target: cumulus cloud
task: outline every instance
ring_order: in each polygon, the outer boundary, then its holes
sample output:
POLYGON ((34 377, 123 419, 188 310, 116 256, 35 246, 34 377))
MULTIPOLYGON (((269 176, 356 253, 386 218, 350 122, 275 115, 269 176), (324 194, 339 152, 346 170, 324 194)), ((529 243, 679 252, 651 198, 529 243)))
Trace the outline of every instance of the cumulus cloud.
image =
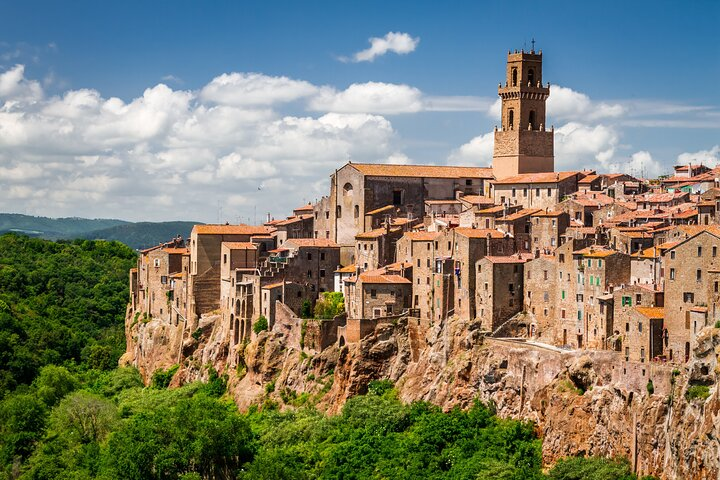
POLYGON ((683 165, 691 164, 695 165, 700 164, 714 168, 720 165, 720 145, 716 145, 708 150, 702 150, 695 152, 686 152, 678 155, 676 164, 683 165))
POLYGON ((591 126, 575 122, 570 122, 555 130, 554 144, 555 148, 555 162, 556 170, 579 170, 584 168, 599 169, 606 171, 619 143, 619 134, 612 126, 602 125, 591 126))
POLYGON ((392 125, 384 116, 367 113, 345 113, 366 108, 349 108, 316 116, 281 115, 276 106, 318 93, 319 88, 305 82, 256 74, 231 74, 217 77, 197 91, 175 90, 162 83, 149 88, 138 97, 128 101, 106 97, 92 89, 72 90, 47 98, 37 82, 26 78, 20 66, 2 73, 0 109, 0 211, 18 211, 51 216, 119 217, 134 220, 156 220, 178 218, 202 221, 217 221, 217 201, 224 205, 222 221, 253 221, 246 213, 257 210, 283 216, 294 207, 328 192, 328 172, 349 160, 375 163, 392 157, 401 162, 392 125))
POLYGON ((327 87, 322 89, 319 94, 310 100, 309 105, 310 109, 318 111, 325 111, 345 113, 368 113, 391 114, 417 112, 423 108, 422 93, 416 88, 401 84, 393 84, 378 82, 369 82, 360 84, 352 84, 345 91, 340 91, 327 87))
POLYGON ((490 166, 492 162, 494 143, 494 133, 492 132, 475 137, 469 142, 452 151, 448 159, 448 163, 455 165, 482 166, 490 166))
POLYGON ((245 106, 272 105, 277 103, 290 102, 313 94, 317 91, 317 87, 305 81, 294 80, 287 77, 273 77, 255 73, 229 73, 216 77, 200 91, 200 99, 207 102, 236 106, 245 106))
POLYGON ((622 105, 615 103, 597 102, 593 101, 586 95, 566 87, 558 86, 550 86, 550 95, 547 102, 547 112, 549 117, 561 120, 569 120, 590 122, 601 119, 608 118, 617 118, 624 114, 626 110, 622 105))
POLYGON ((656 160, 652 156, 649 151, 639 151, 632 154, 629 160, 615 163, 611 165, 612 171, 629 174, 637 177, 650 178, 656 178, 661 175, 667 173, 669 169, 663 166, 656 160))
POLYGON ((353 55, 352 61, 357 62, 373 62, 377 57, 382 56, 389 52, 393 52, 399 54, 407 54, 413 52, 416 48, 420 41, 419 37, 411 37, 408 33, 394 32, 389 32, 383 37, 373 37, 369 39, 370 47, 364 50, 358 52, 353 55))

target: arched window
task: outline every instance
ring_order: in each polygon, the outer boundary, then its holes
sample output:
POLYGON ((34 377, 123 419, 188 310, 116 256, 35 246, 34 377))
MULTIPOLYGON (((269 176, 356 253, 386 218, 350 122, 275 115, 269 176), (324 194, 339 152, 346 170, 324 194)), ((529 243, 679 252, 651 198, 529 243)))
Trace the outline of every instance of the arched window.
POLYGON ((512 85, 513 87, 517 86, 517 68, 513 68, 512 71, 512 85))
POLYGON ((352 184, 348 182, 343 187, 343 195, 352 195, 353 193, 353 188, 352 184))
POLYGON ((511 108, 508 112, 508 128, 509 130, 513 130, 514 122, 514 112, 511 108))
POLYGON ((535 86, 534 71, 532 68, 528 70, 528 82, 531 86, 535 86))
POLYGON ((529 122, 531 129, 535 130, 536 129, 535 124, 536 117, 535 113, 536 112, 531 110, 529 113, 529 122))

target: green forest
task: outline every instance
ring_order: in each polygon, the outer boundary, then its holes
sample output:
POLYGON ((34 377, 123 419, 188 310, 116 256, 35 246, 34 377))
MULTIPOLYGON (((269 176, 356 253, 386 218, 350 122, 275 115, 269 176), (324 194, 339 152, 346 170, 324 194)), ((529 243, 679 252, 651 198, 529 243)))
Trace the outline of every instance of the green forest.
POLYGON ((533 424, 497 418, 491 405, 476 402, 470 409, 445 412, 427 402, 401 403, 391 382, 378 380, 369 383, 366 394, 348 400, 339 415, 329 417, 311 405, 280 411, 272 401, 240 413, 225 390, 224 378, 214 373, 208 383, 195 383, 170 390, 163 375, 157 375, 152 386, 145 386, 134 368, 116 368, 124 347, 123 321, 126 307, 128 270, 135 262, 135 253, 121 243, 85 240, 54 242, 10 234, 0 236, 0 479, 409 479, 497 479, 634 480, 627 461, 592 458, 571 458, 559 462, 548 471, 541 469, 541 443, 533 424))

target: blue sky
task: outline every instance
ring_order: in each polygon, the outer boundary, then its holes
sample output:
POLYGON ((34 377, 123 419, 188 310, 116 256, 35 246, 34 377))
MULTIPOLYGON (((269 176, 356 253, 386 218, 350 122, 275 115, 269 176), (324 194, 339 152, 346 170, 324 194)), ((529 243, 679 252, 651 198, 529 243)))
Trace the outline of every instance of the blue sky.
POLYGON ((552 83, 548 122, 555 125, 557 169, 590 168, 664 174, 678 161, 718 162, 720 135, 720 47, 716 30, 720 20, 720 2, 376 2, 173 2, 4 1, 0 51, 0 165, 1 210, 44 215, 75 215, 157 220, 179 218, 207 221, 218 220, 217 201, 223 204, 222 220, 251 220, 257 210, 282 217, 295 204, 320 197, 327 189, 327 174, 348 160, 487 165, 492 148, 490 131, 497 122, 496 89, 503 76, 507 49, 529 47, 533 37, 544 54, 544 79, 552 83), (370 47, 369 38, 385 39, 392 31, 413 44, 403 54, 390 50, 367 61, 353 61, 354 55, 370 47))

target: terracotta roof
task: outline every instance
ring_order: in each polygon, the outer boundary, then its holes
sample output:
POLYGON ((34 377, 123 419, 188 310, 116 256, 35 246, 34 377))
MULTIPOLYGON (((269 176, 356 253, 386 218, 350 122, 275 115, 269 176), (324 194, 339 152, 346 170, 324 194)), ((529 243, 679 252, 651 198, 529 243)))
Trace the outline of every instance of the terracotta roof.
POLYGON ((544 172, 542 173, 529 173, 517 175, 500 180, 495 180, 493 183, 497 185, 524 184, 537 183, 555 183, 563 181, 577 175, 580 172, 544 172))
POLYGON ((523 209, 516 212, 500 218, 496 219, 497 222, 512 221, 524 218, 535 214, 543 210, 537 209, 523 209))
POLYGON ((579 181, 579 184, 588 184, 600 178, 600 175, 594 174, 590 174, 592 175, 588 175, 579 181))
POLYGON ((432 241, 440 236, 440 232, 429 232, 420 231, 416 232, 407 232, 403 235, 411 241, 432 241))
POLYGON ((166 247, 168 248, 163 248, 163 251, 167 252, 169 254, 189 254, 189 249, 185 247, 180 248, 174 247, 166 247))
POLYGON ((459 235, 469 238, 487 238, 488 234, 492 238, 505 238, 506 234, 498 230, 490 229, 476 229, 468 228, 462 227, 464 228, 455 228, 454 231, 459 235))
POLYGON ((170 278, 182 278, 182 276, 183 276, 181 272, 177 272, 179 273, 175 273, 171 275, 170 274, 170 278))
POLYGON ((532 214, 531 216, 536 217, 557 217, 562 215, 566 212, 561 211, 549 210, 548 211, 544 210, 541 210, 537 212, 532 214))
POLYGON ((708 310, 708 308, 707 307, 695 306, 690 308, 691 311, 702 313, 706 313, 708 310))
POLYGON ((455 204, 460 204, 460 200, 450 199, 448 200, 425 200, 425 204, 432 205, 436 205, 455 204))
POLYGON ((231 250, 256 250, 257 246, 250 242, 222 242, 222 246, 225 246, 231 250))
POLYGON ((373 275, 361 274, 360 278, 363 283, 372 284, 411 284, 412 282, 408 279, 399 275, 388 274, 384 275, 373 275))
POLYGON ((618 253, 617 251, 608 249, 599 249, 595 247, 586 247, 586 248, 579 250, 573 252, 574 255, 582 255, 587 258, 604 258, 618 253))
POLYGON ((664 307, 635 307, 635 310, 642 315, 650 319, 664 319, 664 307))
POLYGON ((287 285, 293 283, 291 282, 285 282, 282 281, 278 282, 261 286, 261 289, 271 289, 278 288, 283 286, 283 284, 287 285))
POLYGON ((312 204, 308 204, 301 207, 293 209, 294 212, 309 211, 313 211, 313 206, 312 204))
POLYGON ((316 239, 295 238, 291 239, 287 239, 285 242, 285 245, 291 244, 298 247, 314 247, 331 248, 340 247, 340 245, 329 239, 322 239, 320 238, 316 239))
POLYGON ((494 213, 503 212, 505 207, 501 206, 494 206, 486 209, 480 210, 476 213, 486 214, 494 213))
MULTIPOLYGON (((386 228, 382 227, 376 229, 361 233, 356 235, 355 238, 360 240, 367 239, 373 239, 378 238, 384 236, 387 232, 386 228)), ((390 232, 395 233, 401 231, 400 227, 390 228, 390 232)))
POLYGON ((493 178, 492 169, 490 168, 451 166, 415 165, 372 164, 349 163, 350 166, 367 176, 413 177, 440 178, 485 178, 489 179, 493 178))
POLYGON ((311 214, 303 214, 301 215, 289 217, 286 219, 275 223, 274 225, 278 226, 282 226, 289 225, 295 223, 300 222, 304 220, 310 219, 314 216, 311 214))
POLYGON ((352 264, 335 270, 335 273, 354 273, 356 270, 356 264, 352 264))
POLYGON ((700 207, 713 207, 715 206, 715 202, 712 200, 707 200, 699 202, 698 202, 697 206, 700 207))
POLYGON ((375 209, 371 211, 364 213, 367 215, 373 215, 387 211, 393 210, 395 207, 392 205, 386 205, 386 206, 375 209))
POLYGON ((459 198, 460 201, 476 205, 494 204, 494 199, 485 196, 479 195, 466 195, 459 198))
POLYGON ((238 225, 230 225, 208 224, 206 225, 195 225, 193 228, 192 233, 209 235, 246 235, 269 234, 272 230, 265 226, 255 226, 242 224, 238 225))
POLYGON ((517 255, 503 256, 486 256, 483 258, 492 263, 505 264, 520 263, 524 263, 530 261, 535 257, 531 254, 515 254, 517 255))
POLYGON ((673 218, 690 218, 695 217, 699 214, 697 209, 690 209, 692 210, 687 210, 683 212, 680 212, 673 214, 673 218))

